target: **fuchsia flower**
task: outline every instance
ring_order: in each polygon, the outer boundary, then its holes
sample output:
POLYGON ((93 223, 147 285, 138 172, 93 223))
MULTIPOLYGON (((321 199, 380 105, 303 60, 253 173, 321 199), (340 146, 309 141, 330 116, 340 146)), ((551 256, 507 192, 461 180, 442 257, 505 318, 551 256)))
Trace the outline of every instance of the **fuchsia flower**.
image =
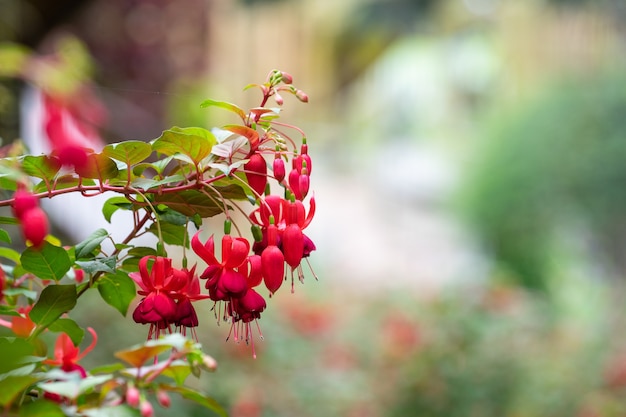
POLYGON ((182 328, 188 327, 192 328, 198 325, 197 315, 191 302, 205 298, 200 292, 199 283, 195 271, 195 267, 190 270, 179 270, 171 267, 172 259, 154 256, 144 256, 139 263, 139 272, 129 274, 130 278, 134 280, 140 288, 137 293, 144 296, 133 312, 133 318, 137 323, 150 324, 148 338, 158 338, 162 330, 171 331, 171 325, 182 328), (153 261, 151 269, 147 269, 149 261, 153 261))
POLYGON ((266 307, 266 303, 263 297, 253 289, 262 282, 262 260, 260 256, 254 255, 249 256, 250 244, 246 239, 239 237, 233 237, 227 234, 222 237, 221 262, 215 256, 214 239, 212 235, 204 244, 200 241, 198 232, 192 237, 191 244, 192 248, 197 255, 206 262, 208 266, 199 278, 208 280, 205 285, 209 292, 209 297, 216 303, 222 301, 226 303, 224 310, 225 318, 229 318, 231 322, 231 333, 236 341, 242 338, 253 343, 250 323, 259 318, 266 307))
POLYGON ((87 374, 84 368, 77 363, 90 352, 95 346, 97 342, 97 333, 90 327, 86 329, 92 336, 92 343, 81 353, 79 348, 75 346, 69 336, 62 332, 57 339, 54 350, 54 359, 46 359, 43 363, 50 365, 59 366, 64 372, 72 372, 76 371, 80 373, 82 378, 86 378, 87 374))

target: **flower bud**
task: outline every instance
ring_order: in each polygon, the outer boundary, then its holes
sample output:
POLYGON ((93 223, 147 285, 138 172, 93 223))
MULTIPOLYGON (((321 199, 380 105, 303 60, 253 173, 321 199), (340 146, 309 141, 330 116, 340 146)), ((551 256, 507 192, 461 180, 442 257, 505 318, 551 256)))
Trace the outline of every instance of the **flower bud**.
POLYGON ((275 293, 282 284, 284 276, 284 256, 281 250, 276 245, 268 245, 263 251, 261 255, 262 263, 263 277, 265 285, 271 294, 275 293))
POLYGON ((302 102, 307 104, 309 99, 307 94, 301 90, 297 90, 295 94, 296 98, 302 102))
POLYGON ((134 408, 139 406, 140 402, 140 393, 138 389, 133 385, 131 385, 127 388, 126 393, 126 402, 129 406, 134 407, 134 408))
POLYGON ((284 101, 281 95, 276 92, 275 95, 275 101, 278 106, 282 106, 284 103, 284 101))
POLYGON ((281 71, 281 80, 286 84, 292 84, 293 80, 293 77, 288 73, 283 71, 282 73, 281 71))
POLYGON ((284 160, 280 157, 279 153, 275 153, 275 158, 273 162, 273 170, 274 176, 278 182, 282 182, 286 174, 285 165, 284 160))
POLYGON ((283 232, 283 241, 282 239, 284 258, 286 263, 294 269, 300 264, 304 251, 304 237, 301 228, 296 224, 289 224, 283 232))
POLYGON ((48 220, 44 211, 40 207, 36 207, 23 214, 21 221, 22 221, 22 230, 24 237, 24 239, 30 241, 34 247, 40 247, 48 233, 48 220))
POLYGON ((156 397, 159 404, 160 405, 165 408, 169 408, 171 404, 171 400, 167 392, 163 390, 159 389, 158 389, 156 393, 156 397))
POLYGON ((23 189, 18 189, 14 195, 14 201, 12 207, 12 211, 16 218, 21 219, 24 214, 31 209, 38 207, 38 199, 30 192, 23 189))
POLYGON ((288 179, 289 185, 296 199, 301 200, 303 199, 302 192, 301 194, 300 187, 300 172, 295 168, 290 171, 290 173, 288 179))
POLYGON ((261 195, 264 193, 267 182, 267 167, 266 162, 262 155, 255 153, 250 158, 248 162, 244 166, 245 173, 249 186, 254 190, 257 195, 261 195))
POLYGON ((148 401, 143 401, 140 405, 139 409, 142 417, 152 417, 154 414, 154 410, 152 404, 148 401))

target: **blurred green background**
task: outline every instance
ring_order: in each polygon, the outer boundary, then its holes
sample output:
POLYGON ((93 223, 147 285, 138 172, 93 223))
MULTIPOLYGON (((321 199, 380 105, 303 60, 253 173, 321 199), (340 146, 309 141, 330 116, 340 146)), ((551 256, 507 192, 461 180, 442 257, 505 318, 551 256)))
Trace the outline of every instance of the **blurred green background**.
MULTIPOLYGON (((0 2, 0 39, 24 44, 46 55, 54 51, 56 42, 69 34, 82 41, 93 61, 95 92, 108 111, 108 122, 101 133, 108 141, 155 138, 170 125, 212 126, 229 121, 227 114, 200 109, 198 103, 208 97, 256 106, 256 92, 242 92, 243 85, 260 81, 275 67, 293 74, 295 85, 307 92, 311 101, 305 106, 288 99, 283 118, 306 130, 315 166, 312 182, 320 211, 308 231, 318 248, 311 259, 320 281, 308 275, 305 284, 273 297, 260 323, 265 339, 256 341, 258 359, 252 359, 249 347, 224 342, 229 329, 217 325, 207 302, 197 336, 219 363, 218 372, 193 383, 215 396, 235 417, 306 416, 499 416, 623 416, 626 412, 626 348, 623 298, 626 268, 626 126, 626 4, 621 0, 347 0, 342 2, 326 0, 4 0, 0 2)), ((113 349, 142 341, 148 332, 91 295, 76 320, 99 330, 99 346, 88 358, 93 365, 111 362, 113 349)), ((6 143, 21 137, 24 127, 19 117, 22 82, 0 78, 0 135, 6 143)), ((176 402, 176 415, 202 416, 204 412, 176 402)), ((57 219, 59 230, 69 225, 57 219)))

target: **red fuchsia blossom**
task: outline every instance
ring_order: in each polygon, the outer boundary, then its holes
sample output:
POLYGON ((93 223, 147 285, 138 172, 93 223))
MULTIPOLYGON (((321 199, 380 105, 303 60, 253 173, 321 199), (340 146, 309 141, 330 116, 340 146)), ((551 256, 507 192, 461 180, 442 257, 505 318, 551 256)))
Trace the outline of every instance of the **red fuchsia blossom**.
POLYGON ((93 149, 101 147, 102 141, 95 130, 80 117, 75 110, 66 104, 49 96, 44 96, 44 128, 49 140, 54 155, 58 157, 61 164, 73 166, 78 169, 83 169, 87 167, 89 154, 93 153, 93 149))
POLYGON ((191 302, 205 298, 200 292, 198 280, 195 274, 195 267, 191 270, 171 268, 172 259, 154 256, 146 256, 139 261, 139 272, 128 274, 140 288, 137 293, 144 296, 133 312, 133 318, 137 323, 150 324, 148 338, 158 338, 162 330, 172 332, 172 326, 175 326, 184 333, 186 327, 192 328, 198 325, 197 315, 191 302), (149 261, 153 262, 150 271, 148 267, 149 261))
POLYGON ((29 337, 33 330, 36 326, 34 322, 30 319, 29 314, 33 306, 25 306, 16 308, 16 312, 20 314, 19 316, 12 316, 10 321, 0 319, 0 326, 6 327, 12 330, 14 334, 20 337, 24 338, 29 337))
POLYGON ((232 298, 238 298, 244 295, 248 288, 246 277, 236 269, 240 267, 247 261, 248 254, 250 250, 250 244, 246 239, 239 237, 234 238, 229 235, 224 235, 222 239, 222 262, 218 261, 214 253, 214 241, 213 234, 203 245, 199 239, 199 232, 192 237, 191 244, 194 251, 208 266, 204 272, 200 275, 200 279, 207 279, 206 288, 209 290, 210 298, 215 301, 226 301, 232 298))
POLYGON ((283 253, 277 246, 278 238, 278 229, 274 224, 270 224, 267 229, 267 246, 261 254, 263 277, 265 285, 272 295, 279 289, 282 284, 284 277, 284 263, 285 261, 283 253))
POLYGON ((97 342, 97 333, 90 327, 86 329, 92 336, 92 343, 81 353, 79 348, 75 346, 69 336, 62 332, 57 339, 54 350, 54 359, 47 359, 43 362, 48 365, 59 366, 64 372, 79 372, 82 378, 86 378, 87 374, 84 368, 77 363, 94 348, 97 342))

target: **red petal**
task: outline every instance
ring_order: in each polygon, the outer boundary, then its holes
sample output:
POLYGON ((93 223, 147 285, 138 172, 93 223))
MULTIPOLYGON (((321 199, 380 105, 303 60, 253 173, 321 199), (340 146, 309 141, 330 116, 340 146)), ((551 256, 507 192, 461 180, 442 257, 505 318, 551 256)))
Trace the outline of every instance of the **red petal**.
POLYGON ((200 230, 192 237, 191 244, 192 248, 195 253, 203 260, 209 265, 219 264, 214 254, 214 239, 212 234, 204 245, 202 244, 199 239, 200 230))

